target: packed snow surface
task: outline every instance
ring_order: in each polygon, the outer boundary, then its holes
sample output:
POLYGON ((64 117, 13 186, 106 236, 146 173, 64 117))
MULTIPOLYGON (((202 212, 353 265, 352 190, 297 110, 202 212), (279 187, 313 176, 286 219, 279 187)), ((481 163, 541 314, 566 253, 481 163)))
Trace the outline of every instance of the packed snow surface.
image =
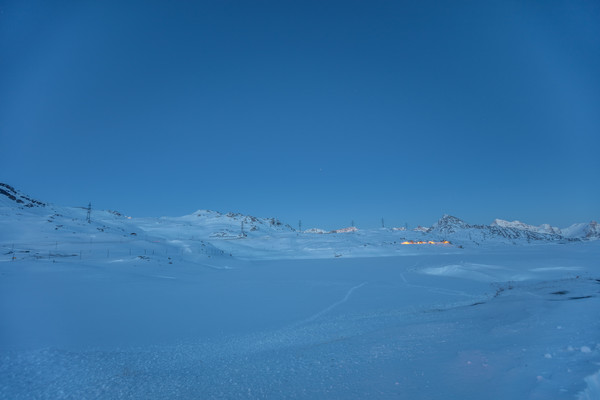
POLYGON ((85 209, 3 204, 0 208, 0 399, 367 399, 600 399, 600 240, 566 241, 542 234, 514 236, 510 227, 485 230, 446 218, 430 231, 366 230, 320 234, 297 232, 279 221, 203 210, 185 217, 130 219, 116 212, 94 211, 88 224, 85 209), (445 237, 463 241, 446 245, 401 245, 402 241, 445 237), (468 241, 469 234, 480 242, 468 241))

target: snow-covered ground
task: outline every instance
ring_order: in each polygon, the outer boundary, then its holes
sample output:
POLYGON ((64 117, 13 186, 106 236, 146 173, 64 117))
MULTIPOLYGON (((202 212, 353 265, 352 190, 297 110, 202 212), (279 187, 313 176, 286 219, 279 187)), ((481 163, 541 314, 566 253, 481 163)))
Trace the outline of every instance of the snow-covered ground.
POLYGON ((16 208, 6 204, 0 211, 0 399, 225 399, 238 398, 363 399, 367 398, 444 399, 600 399, 600 240, 513 243, 504 240, 468 245, 401 245, 401 240, 417 240, 427 233, 384 229, 339 233, 300 233, 273 220, 202 211, 186 217, 131 219, 113 212, 94 211, 88 224, 85 209, 50 207, 16 208))

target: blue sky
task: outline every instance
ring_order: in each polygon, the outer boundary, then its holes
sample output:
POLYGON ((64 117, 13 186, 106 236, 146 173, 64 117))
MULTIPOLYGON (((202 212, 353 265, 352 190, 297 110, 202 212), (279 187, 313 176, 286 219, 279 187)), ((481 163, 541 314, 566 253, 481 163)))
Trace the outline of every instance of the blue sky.
POLYGON ((346 226, 353 220, 359 227, 377 227, 384 216, 387 225, 431 225, 445 212, 475 223, 490 223, 494 217, 561 226, 600 218, 600 4, 586 1, 515 2, 511 1, 469 2, 330 1, 70 2, 1 1, 0 5, 0 170, 0 179, 37 198, 63 205, 83 205, 90 201, 99 208, 117 209, 132 216, 184 215, 202 208, 277 217, 290 224, 331 228, 346 226))

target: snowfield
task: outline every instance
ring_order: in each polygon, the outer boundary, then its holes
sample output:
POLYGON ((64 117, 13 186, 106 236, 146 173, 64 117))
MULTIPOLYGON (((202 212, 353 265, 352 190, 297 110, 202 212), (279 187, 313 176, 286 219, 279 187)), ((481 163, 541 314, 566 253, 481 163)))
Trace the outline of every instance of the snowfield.
POLYGON ((401 245, 401 240, 416 240, 429 233, 417 231, 379 230, 319 234, 299 232, 274 220, 202 211, 185 217, 130 219, 115 212, 93 211, 91 224, 86 222, 86 210, 48 206, 26 208, 5 201, 0 210, 0 399, 356 399, 600 399, 600 240, 572 241, 503 237, 478 244, 466 241, 449 245, 401 245))

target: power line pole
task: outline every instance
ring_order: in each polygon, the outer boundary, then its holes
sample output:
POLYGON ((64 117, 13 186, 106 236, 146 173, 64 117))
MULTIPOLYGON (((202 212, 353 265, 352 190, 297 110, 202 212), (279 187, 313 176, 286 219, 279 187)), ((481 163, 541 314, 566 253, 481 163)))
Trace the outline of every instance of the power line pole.
POLYGON ((381 221, 382 228, 386 227, 385 226, 384 223, 384 219, 382 216, 381 221))
POLYGON ((88 223, 91 223, 91 202, 89 202, 87 210, 87 215, 86 219, 88 223))
POLYGON ((300 219, 298 223, 299 228, 299 232, 302 232, 302 222, 300 219))

